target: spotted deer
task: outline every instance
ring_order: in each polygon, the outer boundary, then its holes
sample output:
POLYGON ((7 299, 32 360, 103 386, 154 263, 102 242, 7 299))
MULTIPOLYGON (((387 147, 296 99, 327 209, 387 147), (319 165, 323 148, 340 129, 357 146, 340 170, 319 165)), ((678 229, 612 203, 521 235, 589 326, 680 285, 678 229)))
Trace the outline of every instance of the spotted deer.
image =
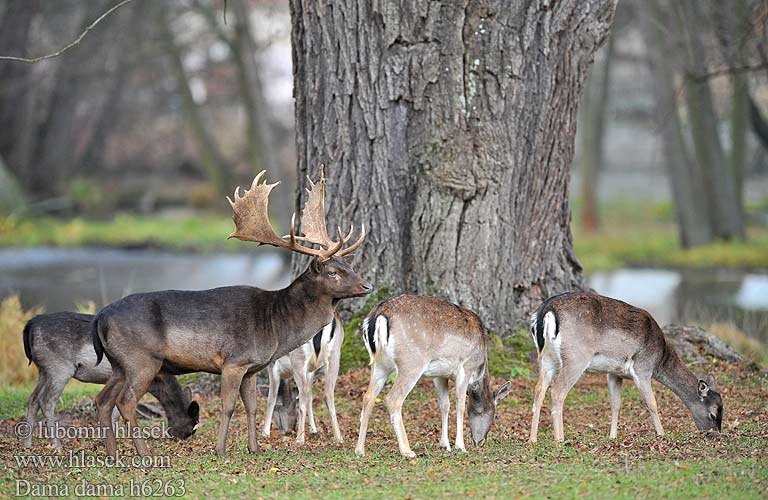
POLYGON ((510 383, 506 382, 495 393, 491 391, 487 357, 487 335, 479 317, 475 313, 438 298, 425 296, 402 295, 383 302, 374 308, 364 321, 362 327, 363 339, 371 360, 371 379, 363 400, 358 441, 355 451, 357 455, 364 455, 368 421, 376 399, 390 374, 395 371, 396 377, 385 401, 396 436, 400 453, 407 457, 415 457, 408 440, 402 420, 402 408, 404 400, 422 376, 432 378, 438 395, 441 417, 440 447, 451 450, 448 435, 449 392, 447 380, 454 379, 456 394, 456 435, 454 447, 457 451, 466 451, 463 435, 465 407, 468 413, 472 440, 477 447, 483 445, 493 422, 498 402, 509 393, 510 383))
POLYGON ((649 313, 619 300, 589 293, 566 293, 548 298, 530 318, 530 330, 538 351, 539 375, 535 390, 530 437, 530 442, 536 442, 541 408, 547 390, 551 385, 552 414, 554 437, 556 441, 564 441, 563 418, 563 406, 567 394, 585 371, 606 373, 611 403, 611 419, 610 438, 616 438, 620 403, 620 391, 623 379, 630 379, 635 383, 650 414, 656 433, 662 436, 663 430, 651 381, 656 379, 675 393, 689 410, 698 430, 721 429, 723 405, 714 377, 699 378, 686 367, 649 313))
MULTIPOLYGON (((112 373, 110 364, 106 362, 96 365, 97 356, 91 339, 91 327, 92 315, 69 312, 58 312, 38 315, 28 321, 23 331, 23 342, 26 358, 38 368, 38 383, 29 398, 27 420, 30 428, 34 429, 38 412, 42 412, 46 426, 51 427, 55 421, 55 407, 68 381, 73 378, 79 381, 105 385, 112 373)), ((194 434, 199 422, 199 404, 192 400, 191 391, 182 389, 175 376, 160 371, 151 384, 148 391, 155 396, 164 408, 169 427, 168 432, 174 438, 185 439, 194 434)), ((62 447, 59 438, 51 431, 52 444, 57 448, 62 447)), ((32 433, 25 438, 25 447, 32 445, 32 433)))
MULTIPOLYGON (((109 423, 111 410, 117 404, 121 414, 132 425, 136 425, 136 404, 160 369, 174 374, 201 372, 221 373, 221 420, 215 451, 225 456, 228 430, 239 392, 246 410, 248 433, 248 450, 258 454, 256 419, 257 401, 256 374, 271 363, 304 344, 333 319, 338 301, 345 298, 366 296, 373 287, 356 274, 344 258, 363 243, 366 231, 362 228, 358 239, 348 247, 354 228, 345 236, 338 228, 338 240, 334 241, 326 230, 324 201, 324 177, 321 170, 319 184, 309 183, 308 198, 302 213, 303 236, 297 236, 293 217, 289 236, 281 237, 274 232, 268 216, 268 196, 277 184, 262 182, 265 173, 261 172, 243 196, 238 187, 231 202, 236 230, 229 237, 283 248, 313 257, 306 270, 285 289, 270 291, 248 286, 232 286, 200 291, 164 291, 131 295, 109 305, 98 314, 93 323, 93 340, 98 359, 105 353, 113 367, 113 374, 96 399, 100 424, 107 429, 106 447, 109 454, 115 454, 116 442, 109 423)), ((144 439, 137 433, 132 437, 139 455, 150 454, 144 439)))
POLYGON ((339 367, 341 346, 344 340, 343 324, 337 314, 332 322, 327 325, 308 342, 290 353, 270 363, 267 369, 269 377, 269 390, 262 436, 270 437, 271 423, 281 381, 293 378, 297 385, 299 398, 296 442, 304 445, 307 416, 311 433, 318 433, 312 407, 312 386, 315 375, 320 373, 324 374, 324 394, 332 429, 334 442, 343 442, 338 422, 335 405, 335 388, 339 367))

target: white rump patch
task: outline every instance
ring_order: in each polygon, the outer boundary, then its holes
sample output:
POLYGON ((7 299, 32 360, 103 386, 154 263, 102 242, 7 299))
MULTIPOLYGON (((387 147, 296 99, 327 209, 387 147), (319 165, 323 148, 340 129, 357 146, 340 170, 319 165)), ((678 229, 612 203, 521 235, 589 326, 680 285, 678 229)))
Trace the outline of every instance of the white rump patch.
POLYGON ((543 322, 543 333, 545 340, 553 344, 557 343, 559 347, 559 339, 557 335, 557 327, 555 314, 551 310, 544 315, 543 322))

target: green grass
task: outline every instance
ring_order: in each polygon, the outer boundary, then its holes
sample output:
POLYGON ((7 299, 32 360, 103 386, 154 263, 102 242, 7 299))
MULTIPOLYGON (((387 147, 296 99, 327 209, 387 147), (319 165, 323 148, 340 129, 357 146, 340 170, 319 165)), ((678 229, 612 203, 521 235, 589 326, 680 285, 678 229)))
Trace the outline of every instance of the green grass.
POLYGON ((119 214, 109 220, 91 220, 82 218, 64 219, 45 217, 16 219, 12 217, 0 218, 0 247, 19 246, 61 246, 65 247, 95 245, 114 246, 140 246, 147 245, 174 248, 190 248, 204 250, 214 249, 235 251, 241 249, 242 245, 235 241, 226 239, 234 228, 231 218, 224 214, 204 214, 179 217, 145 216, 119 214))
MULTIPOLYGON (((27 401, 36 384, 30 384, 5 386, 0 389, 0 420, 7 419, 17 418, 21 415, 26 415, 27 409, 27 401)), ((96 396, 102 387, 101 385, 84 383, 74 380, 70 380, 64 390, 57 406, 57 411, 72 407, 85 400, 91 399, 96 396)))
POLYGON ((752 224, 747 226, 747 241, 717 242, 689 249, 680 249, 679 238, 670 203, 626 202, 604 203, 600 208, 601 224, 596 232, 586 232, 580 227, 579 220, 580 208, 578 203, 573 204, 574 211, 572 225, 575 252, 587 273, 630 266, 710 268, 714 267, 748 269, 768 269, 768 228, 752 224))
MULTIPOLYGON (((371 453, 364 458, 356 458, 350 450, 296 453, 268 451, 258 456, 251 456, 241 448, 224 458, 208 455, 173 456, 170 469, 133 470, 115 469, 72 469, 69 476, 56 482, 73 487, 80 483, 122 485, 127 490, 131 482, 140 483, 148 478, 176 486, 183 485, 189 498, 429 498, 460 497, 505 498, 531 497, 572 498, 592 497, 599 498, 759 498, 768 480, 768 469, 763 461, 752 458, 671 461, 662 459, 630 460, 596 458, 572 447, 538 446, 492 442, 480 453, 456 454, 439 452, 410 461, 389 453, 371 453)), ((6 480, 5 492, 13 495, 16 479, 24 479, 33 482, 49 482, 50 478, 37 476, 33 470, 12 469, 6 480)))

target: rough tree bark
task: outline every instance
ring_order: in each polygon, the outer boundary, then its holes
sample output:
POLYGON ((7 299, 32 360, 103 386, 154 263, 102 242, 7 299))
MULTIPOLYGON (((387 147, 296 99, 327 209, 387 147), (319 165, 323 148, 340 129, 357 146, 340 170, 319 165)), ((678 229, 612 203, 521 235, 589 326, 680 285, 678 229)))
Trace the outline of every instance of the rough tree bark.
MULTIPOLYGON (((305 176, 325 162, 332 221, 364 223, 370 232, 361 255, 363 273, 380 288, 441 295, 477 311, 491 330, 506 334, 547 295, 583 286, 581 267, 572 250, 568 188, 579 92, 595 53, 608 35, 615 8, 615 0, 509 1, 315 1, 291 0, 299 187, 305 186, 305 176)), ((297 207, 306 193, 300 188, 297 207)))

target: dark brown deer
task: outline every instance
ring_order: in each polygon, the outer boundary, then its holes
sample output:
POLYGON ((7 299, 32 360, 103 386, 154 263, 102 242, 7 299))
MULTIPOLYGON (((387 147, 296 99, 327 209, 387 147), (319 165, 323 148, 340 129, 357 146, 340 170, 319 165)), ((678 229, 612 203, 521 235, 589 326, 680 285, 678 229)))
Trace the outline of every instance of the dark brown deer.
POLYGON ((536 442, 541 408, 547 390, 551 384, 552 414, 554 437, 556 441, 564 441, 563 418, 562 413, 566 395, 586 370, 607 374, 612 412, 610 438, 616 437, 620 400, 620 390, 623 378, 633 380, 649 412, 657 434, 662 435, 663 431, 651 382, 656 379, 675 393, 690 411, 698 430, 721 429, 723 409, 722 399, 716 388, 714 377, 699 378, 688 369, 668 342, 659 326, 649 313, 624 302, 595 294, 579 293, 567 293, 548 298, 530 318, 531 333, 539 353, 539 375, 535 390, 530 437, 530 442, 536 442))
MULTIPOLYGON (((39 315, 28 321, 23 331, 23 343, 26 357, 38 367, 38 382, 29 399, 27 421, 34 430, 37 413, 42 411, 47 427, 53 426, 55 421, 54 410, 66 384, 72 378, 87 383, 106 384, 112 372, 109 362, 103 362, 96 366, 97 357, 93 344, 91 330, 92 315, 69 312, 58 312, 39 315)), ((165 410, 169 427, 168 432, 173 437, 185 439, 194 434, 199 421, 199 407, 197 402, 191 400, 191 391, 182 389, 175 376, 160 371, 150 386, 149 392, 156 397, 165 410)), ((60 440, 51 432, 52 444, 60 449, 60 440)), ((25 440, 25 447, 31 446, 32 437, 31 433, 25 440)))
MULTIPOLYGON (((163 370, 176 374, 202 371, 221 374, 221 398, 222 418, 215 450, 220 455, 225 455, 228 430, 239 391, 247 413, 249 452, 259 453, 256 423, 257 397, 256 374, 270 363, 304 344, 333 319, 337 303, 341 299, 367 295, 373 287, 357 275, 343 258, 361 245, 365 237, 364 227, 356 243, 344 248, 351 238, 353 227, 346 238, 338 228, 338 241, 332 240, 326 231, 324 201, 324 179, 322 171, 318 185, 310 183, 308 201, 302 213, 303 236, 297 236, 292 222, 289 236, 280 238, 273 230, 268 217, 268 195, 277 184, 261 183, 265 173, 261 171, 243 197, 236 188, 231 204, 236 230, 230 237, 284 248, 314 257, 305 272, 283 290, 269 291, 247 286, 233 286, 201 291, 167 291, 130 295, 104 308, 94 320, 94 342, 97 354, 105 352, 113 367, 113 375, 96 400, 101 426, 108 427, 111 411, 115 404, 130 425, 136 425, 136 405, 158 371, 163 370), (301 245, 299 241, 319 245, 319 249, 301 245)), ((143 438, 134 436, 134 443, 139 454, 146 455, 149 450, 143 438)), ((114 437, 107 428, 107 452, 114 455, 116 448, 114 437)))

